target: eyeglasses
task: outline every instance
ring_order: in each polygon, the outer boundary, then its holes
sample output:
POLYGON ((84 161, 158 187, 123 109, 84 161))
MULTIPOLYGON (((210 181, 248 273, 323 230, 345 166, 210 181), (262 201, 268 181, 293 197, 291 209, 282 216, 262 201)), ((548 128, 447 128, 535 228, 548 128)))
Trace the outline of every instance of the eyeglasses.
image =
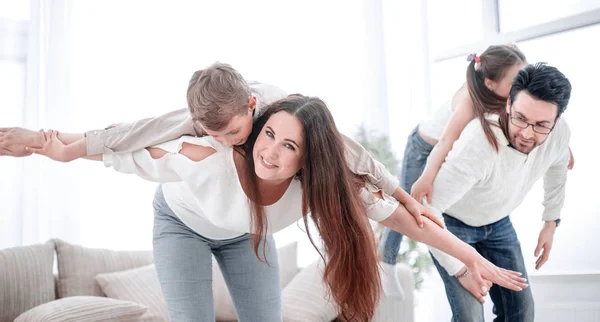
POLYGON ((512 124, 517 127, 522 129, 526 129, 530 126, 532 127, 533 131, 539 134, 549 134, 553 129, 556 124, 556 121, 555 123, 552 127, 548 127, 536 124, 529 123, 519 117, 513 117, 512 114, 512 108, 511 106, 510 113, 510 119, 512 124))

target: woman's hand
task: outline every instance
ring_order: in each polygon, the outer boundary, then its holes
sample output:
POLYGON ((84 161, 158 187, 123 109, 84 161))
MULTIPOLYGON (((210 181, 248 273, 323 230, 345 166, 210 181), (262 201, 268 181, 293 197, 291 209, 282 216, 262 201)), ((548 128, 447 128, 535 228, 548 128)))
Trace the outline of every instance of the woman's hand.
POLYGON ((416 220, 419 227, 423 228, 423 220, 422 216, 430 219, 441 228, 445 228, 445 226, 441 220, 432 214, 430 210, 429 210, 424 206, 415 200, 411 198, 409 202, 403 203, 404 206, 408 211, 416 220))
POLYGON ((61 142, 58 138, 58 131, 49 130, 47 133, 44 133, 43 144, 41 148, 28 147, 25 149, 29 152, 38 154, 46 156, 56 161, 64 162, 68 162, 77 158, 75 157, 69 156, 69 150, 66 145, 61 142))
POLYGON ((431 205, 431 199, 433 187, 433 181, 421 175, 415 182, 412 187, 411 192, 412 197, 419 202, 423 202, 423 198, 427 196, 427 202, 431 205))
POLYGON ((479 255, 479 258, 472 263, 466 266, 467 271, 466 275, 459 277, 465 270, 461 270, 457 276, 462 286, 466 289, 482 303, 484 302, 483 297, 486 296, 492 285, 492 283, 505 288, 515 291, 520 291, 523 289, 528 287, 527 280, 521 277, 522 273, 504 269, 499 267, 498 267, 479 255))

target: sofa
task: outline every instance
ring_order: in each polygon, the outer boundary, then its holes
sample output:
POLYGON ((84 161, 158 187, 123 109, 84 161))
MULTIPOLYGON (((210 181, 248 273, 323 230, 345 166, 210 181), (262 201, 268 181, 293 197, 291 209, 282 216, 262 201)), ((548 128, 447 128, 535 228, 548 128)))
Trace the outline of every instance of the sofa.
MULTIPOLYGON (((89 248, 69 243, 59 239, 52 239, 46 243, 0 250, 0 322, 57 321, 168 321, 166 305, 163 298, 150 251, 117 251, 89 248)), ((336 316, 336 307, 329 301, 322 281, 320 263, 316 262, 300 269, 297 264, 297 245, 293 243, 278 248, 281 276, 283 321, 333 321, 336 316)), ((372 321, 403 321, 412 322, 414 318, 413 280, 410 267, 398 264, 396 272, 406 293, 405 300, 383 296, 372 321)), ((213 258, 213 290, 216 321, 237 321, 235 310, 218 266, 213 258)))

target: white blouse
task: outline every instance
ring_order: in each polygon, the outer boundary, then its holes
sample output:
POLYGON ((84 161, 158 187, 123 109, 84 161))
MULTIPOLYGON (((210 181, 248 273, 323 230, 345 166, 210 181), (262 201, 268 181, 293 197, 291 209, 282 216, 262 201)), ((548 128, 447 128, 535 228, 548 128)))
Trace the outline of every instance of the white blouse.
MULTIPOLYGON (((209 136, 205 137, 184 136, 178 139, 155 146, 169 152, 159 159, 154 159, 145 148, 131 153, 103 154, 104 166, 111 167, 120 172, 135 174, 147 180, 162 183, 163 191, 167 203, 182 222, 199 234, 210 239, 227 239, 234 238, 249 232, 251 210, 249 201, 242 187, 234 162, 233 149, 218 142, 209 136), (200 161, 194 161, 179 153, 184 142, 212 148, 217 152, 200 161)), ((284 195, 275 203, 264 208, 268 223, 268 235, 276 232, 292 224, 302 217, 302 190, 300 181, 293 179, 284 195)), ((360 196, 366 206, 369 217, 379 222, 389 217, 398 205, 397 201, 384 194, 385 199, 377 199, 369 192, 379 190, 368 182, 366 188, 362 189, 360 196)))

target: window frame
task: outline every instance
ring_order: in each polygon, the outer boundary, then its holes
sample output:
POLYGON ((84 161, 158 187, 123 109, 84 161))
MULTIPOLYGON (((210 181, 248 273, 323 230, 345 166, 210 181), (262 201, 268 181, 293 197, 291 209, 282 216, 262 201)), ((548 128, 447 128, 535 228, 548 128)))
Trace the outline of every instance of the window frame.
POLYGON ((476 52, 490 44, 500 44, 505 43, 520 42, 559 33, 600 23, 600 9, 596 9, 562 18, 510 32, 502 33, 500 28, 499 3, 500 0, 480 0, 484 2, 482 6, 483 34, 483 38, 479 41, 434 53, 433 54, 432 64, 476 52))

